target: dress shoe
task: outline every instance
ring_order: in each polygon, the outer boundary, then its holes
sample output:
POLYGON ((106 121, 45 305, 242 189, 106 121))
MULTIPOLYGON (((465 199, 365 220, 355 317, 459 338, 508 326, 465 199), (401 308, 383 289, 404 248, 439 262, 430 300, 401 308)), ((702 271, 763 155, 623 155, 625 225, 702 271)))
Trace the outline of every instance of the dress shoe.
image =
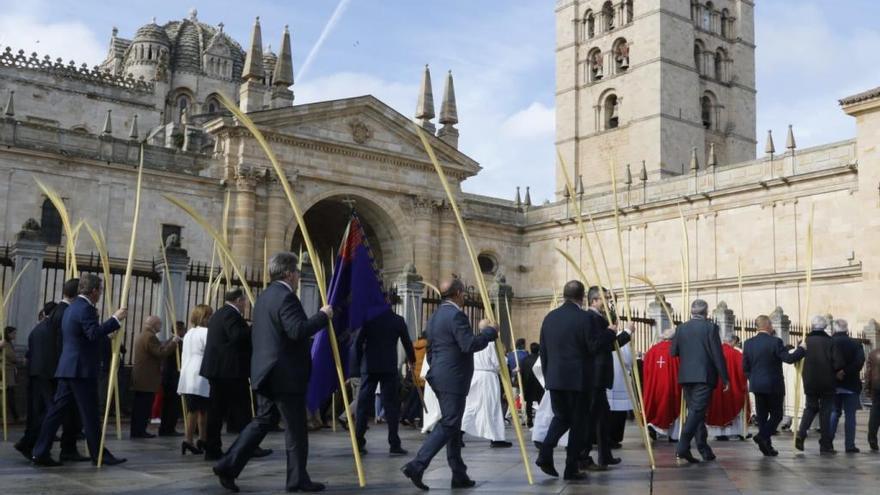
POLYGON ((216 476, 217 476, 222 487, 226 488, 228 490, 236 493, 239 492, 239 488, 235 482, 235 478, 231 475, 225 472, 221 471, 216 467, 211 468, 216 476))
POLYGON ((687 461, 688 463, 692 464, 696 464, 701 462, 697 459, 688 451, 688 452, 676 454, 676 459, 680 461, 681 460, 687 461))
POLYGON ((506 441, 491 441, 490 444, 490 448, 508 448, 512 447, 513 443, 506 441))
POLYGON ((565 471, 563 478, 566 481, 583 481, 587 479, 587 475, 578 471, 565 471))
POLYGON ((621 463, 622 459, 620 458, 612 457, 610 459, 602 460, 599 461, 603 461, 598 464, 607 465, 616 465, 621 463))
POLYGON ((595 472, 601 472, 609 470, 608 465, 604 464, 594 463, 590 463, 585 466, 585 470, 595 472))
POLYGON ((715 437, 716 441, 729 441, 729 437, 725 435, 720 435, 715 437))
POLYGON ((414 486, 424 491, 428 491, 429 487, 422 482, 423 473, 415 470, 410 464, 406 464, 401 468, 401 472, 408 478, 410 479, 414 486))
POLYGON ((311 492, 311 493, 324 491, 327 487, 322 483, 309 481, 309 482, 301 484, 296 487, 291 489, 286 490, 289 492, 311 492))
POLYGON ((268 456, 272 454, 274 450, 270 449, 264 449, 260 447, 258 447, 253 451, 252 456, 254 458, 260 458, 268 456))
POLYGON ((158 436, 161 437, 179 437, 184 436, 184 434, 180 432, 174 431, 162 432, 164 431, 159 431, 158 436))
POLYGON ((837 453, 837 452, 833 447, 830 447, 826 448, 820 448, 820 454, 823 455, 833 455, 837 453))
POLYGON ((880 451, 880 445, 878 445, 878 443, 876 440, 872 442, 869 441, 869 444, 870 450, 875 452, 880 451))
POLYGON ((853 448, 846 448, 845 451, 847 453, 855 454, 861 452, 859 448, 855 447, 851 447, 853 448))
POLYGON ((23 445, 20 441, 13 445, 16 450, 29 461, 33 460, 32 459, 32 448, 28 446, 23 445))
POLYGON ((467 478, 461 479, 453 479, 450 485, 452 489, 463 489, 472 488, 476 486, 476 482, 471 479, 467 478))
POLYGON ((389 454, 393 456, 398 456, 407 455, 408 451, 399 446, 394 446, 389 449, 389 454))
POLYGON ((795 439, 795 449, 799 451, 804 451, 804 437, 798 436, 795 439))
POLYGON ((714 461, 716 458, 715 454, 710 450, 706 450, 699 453, 704 461, 709 462, 714 461))
POLYGON ((62 463, 53 459, 49 455, 42 457, 34 457, 31 459, 34 465, 44 467, 57 467, 62 465, 62 463))
POLYGON ((622 444, 618 442, 614 442, 616 443, 612 443, 610 447, 612 449, 620 449, 622 448, 622 444))
POLYGON ((145 433, 133 434, 129 438, 136 439, 149 439, 154 438, 157 436, 154 434, 152 434, 148 432, 143 432, 145 433))
POLYGON ((756 444, 761 452, 765 456, 772 456, 771 448, 767 441, 763 439, 763 437, 755 435, 753 438, 754 443, 756 444))
POLYGON ((541 470, 541 471, 550 476, 555 477, 559 477, 559 474, 554 465, 552 460, 547 461, 540 458, 536 460, 536 464, 541 470))
POLYGON ((78 451, 74 450, 69 452, 60 452, 59 460, 63 462, 86 462, 91 460, 91 458, 87 456, 81 455, 78 451))
POLYGON ((768 455, 772 457, 775 457, 779 455, 779 452, 771 445, 772 446, 768 446, 769 451, 768 455))
MULTIPOLYGON (((102 465, 107 466, 113 466, 121 464, 126 462, 128 460, 125 458, 118 458, 113 455, 106 449, 104 449, 102 461, 102 465)), ((97 465, 97 459, 92 460, 93 465, 97 465)))

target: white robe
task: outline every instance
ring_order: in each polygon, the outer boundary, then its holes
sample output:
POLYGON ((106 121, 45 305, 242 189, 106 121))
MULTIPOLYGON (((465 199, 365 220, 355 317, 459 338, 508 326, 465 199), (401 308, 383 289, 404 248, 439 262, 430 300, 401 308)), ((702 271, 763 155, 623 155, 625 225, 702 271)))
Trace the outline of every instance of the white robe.
POLYGON ((471 383, 462 420, 462 430, 470 435, 487 439, 493 441, 501 441, 505 440, 504 420, 502 412, 499 377, 500 367, 494 345, 491 344, 484 349, 474 354, 474 372, 471 383))
MULTIPOLYGON (((536 410, 531 431, 533 442, 543 442, 548 430, 553 417, 552 405, 549 391, 545 391, 543 397, 536 410)), ((539 358, 535 363, 532 370, 536 378, 543 388, 545 387, 542 366, 539 358)), ((559 447, 567 447, 568 431, 560 439, 557 445, 559 447)))
MULTIPOLYGON (((423 414, 423 422, 422 433, 430 432, 435 424, 439 422, 441 415, 438 399, 427 380, 424 380, 425 385, 423 395, 424 404, 426 409, 423 414)), ((426 358, 422 366, 420 376, 425 379, 430 366, 426 358)))
POLYGON ((633 360, 630 346, 627 344, 620 348, 622 358, 626 367, 626 373, 623 372, 616 351, 612 351, 612 358, 614 365, 614 379, 612 389, 606 391, 607 397, 611 411, 629 411, 633 409, 626 383, 626 380, 630 379, 633 360))

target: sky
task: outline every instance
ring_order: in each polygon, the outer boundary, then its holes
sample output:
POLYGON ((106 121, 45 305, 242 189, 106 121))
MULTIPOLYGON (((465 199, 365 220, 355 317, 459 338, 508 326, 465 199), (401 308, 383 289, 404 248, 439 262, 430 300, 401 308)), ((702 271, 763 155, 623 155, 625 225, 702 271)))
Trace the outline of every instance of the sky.
MULTIPOLYGON (((197 9, 200 21, 211 24, 224 23, 226 31, 246 47, 254 17, 260 15, 264 42, 277 49, 285 23, 291 27, 295 76, 295 104, 372 94, 408 117, 414 116, 423 65, 431 67, 436 109, 439 113, 446 71, 453 71, 459 113, 460 149, 482 165, 481 173, 463 184, 464 191, 513 199, 516 186, 531 186, 533 202, 552 197, 554 149, 555 35, 554 0, 445 0, 438 2, 403 0, 240 0, 120 2, 113 0, 45 1, 0 0, 0 45, 93 65, 104 59, 113 25, 119 28, 120 36, 129 37, 155 16, 159 24, 186 17, 191 7, 197 9)), ((760 152, 769 128, 781 139, 791 123, 800 148, 854 137, 856 123, 839 109, 837 99, 880 85, 880 30, 875 23, 880 16, 880 2, 871 0, 758 0, 756 5, 758 142, 760 152)))

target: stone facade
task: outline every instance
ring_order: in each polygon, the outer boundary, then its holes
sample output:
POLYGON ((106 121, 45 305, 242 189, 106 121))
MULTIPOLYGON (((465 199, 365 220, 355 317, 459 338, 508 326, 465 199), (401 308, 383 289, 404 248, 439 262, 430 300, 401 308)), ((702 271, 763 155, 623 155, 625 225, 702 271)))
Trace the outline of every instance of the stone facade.
MULTIPOLYGON (((421 129, 436 129, 431 141, 453 186, 477 251, 487 259, 484 276, 489 285, 502 273, 513 292, 512 315, 517 333, 534 340, 555 290, 575 274, 554 249, 560 247, 584 263, 589 259, 573 217, 577 200, 593 218, 615 288, 623 284, 607 172, 610 157, 618 164, 618 198, 625 266, 629 274, 649 276, 677 310, 688 307, 681 299, 682 214, 688 230, 691 296, 751 317, 782 307, 797 325, 805 307, 806 227, 813 210, 815 235, 811 308, 850 319, 852 328, 860 328, 877 316, 867 295, 880 291, 880 257, 871 248, 877 242, 880 174, 880 92, 868 92, 843 101, 844 110, 857 118, 858 132, 854 139, 801 150, 792 145, 786 151, 754 159, 754 55, 751 1, 718 1, 702 29, 703 4, 695 1, 693 19, 685 1, 649 0, 610 3, 618 23, 608 34, 600 30, 604 17, 595 16, 593 38, 583 33, 587 8, 599 14, 602 2, 561 0, 556 3, 558 40, 558 142, 571 171, 584 179, 584 192, 540 206, 461 192, 461 183, 480 172, 478 163, 457 149, 458 119, 451 75, 447 75, 437 130, 429 71, 425 70, 416 118, 421 129), (693 44, 698 37, 713 54, 722 46, 730 58, 721 68, 723 81, 695 73, 693 44), (600 132, 595 127, 594 102, 612 86, 618 93, 618 128, 600 132), (699 94, 712 90, 731 132, 701 127, 699 94), (599 81, 585 81, 587 56, 592 46, 600 47, 607 72, 599 81), (737 289, 737 261, 743 268, 744 297, 741 309, 737 289), (696 146, 698 167, 681 172, 680 162, 687 164, 696 146), (626 39, 628 52, 615 43, 619 35, 626 39)), ((188 83, 236 97, 267 137, 296 192, 313 236, 321 242, 320 256, 331 257, 351 204, 359 212, 387 285, 414 269, 431 284, 453 272, 473 283, 472 268, 449 205, 412 121, 371 96, 292 106, 290 51, 282 44, 281 57, 262 52, 261 26, 256 21, 248 53, 234 51, 238 45, 191 15, 183 21, 146 25, 129 43, 115 34, 103 70, 81 70, 23 55, 24 63, 10 50, 0 57, 0 101, 12 100, 0 118, 0 240, 11 243, 27 218, 40 218, 45 200, 33 179, 42 180, 62 194, 73 219, 86 219, 107 233, 111 256, 121 263, 128 245, 139 146, 144 139, 145 175, 137 254, 140 266, 150 266, 164 225, 181 227, 182 246, 193 261, 210 261, 212 242, 202 229, 162 197, 170 193, 188 202, 219 227, 227 194, 230 199, 229 236, 236 259, 243 265, 262 267, 264 241, 270 253, 299 247, 300 232, 265 154, 248 132, 226 113, 208 108, 211 93, 193 92, 192 107, 177 120, 169 105, 188 83), (145 80, 129 77, 125 68, 137 68, 145 80), (130 59, 144 45, 147 58, 130 59)), ((657 309, 653 293, 640 282, 629 280, 633 306, 657 309)), ((78 250, 84 254, 94 249, 83 235, 78 250)), ((591 225, 587 223, 597 260, 601 259, 591 225)))

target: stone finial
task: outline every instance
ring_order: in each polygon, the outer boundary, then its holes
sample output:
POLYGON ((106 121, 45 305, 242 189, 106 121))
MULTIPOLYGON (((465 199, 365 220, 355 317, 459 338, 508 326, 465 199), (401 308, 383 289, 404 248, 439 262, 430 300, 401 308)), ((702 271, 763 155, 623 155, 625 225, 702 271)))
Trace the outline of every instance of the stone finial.
POLYGON ((293 67, 291 46, 290 33, 287 25, 285 25, 281 43, 281 46, 277 61, 274 68, 273 75, 273 85, 287 87, 293 84, 293 67))
POLYGON ((218 28, 220 33, 223 33, 224 31, 225 24, 222 21, 218 23, 218 28))
POLYGON ((640 181, 645 182, 646 182, 648 178, 646 168, 646 163, 643 159, 639 177, 640 181))
POLYGON ((252 30, 250 46, 246 54, 244 69, 241 77, 246 81, 252 79, 262 82, 264 78, 264 74, 261 30, 259 17, 256 17, 252 30))
POLYGON ((102 131, 102 135, 107 136, 112 135, 112 124, 111 117, 112 109, 108 109, 102 131))
POLYGON ((14 91, 10 91, 4 111, 4 115, 8 117, 13 117, 15 112, 14 109, 14 91))
POLYGON ((530 186, 526 186, 526 191, 525 195, 524 204, 527 207, 531 207, 532 203, 530 195, 530 186))
POLYGON ((697 148, 693 146, 692 150, 690 162, 690 169, 691 171, 695 171, 699 170, 699 161, 697 153, 697 148))
POLYGON ((628 162, 626 165, 626 172, 623 176, 623 183, 627 185, 627 186, 632 185, 633 181, 633 175, 628 162))
POLYGON ((439 123, 446 125, 453 125, 458 124, 457 107, 452 73, 450 69, 447 74, 440 114, 439 123))
POLYGON ((22 240, 37 241, 41 240, 41 226, 35 219, 31 218, 25 221, 20 230, 16 235, 16 240, 22 240))
POLYGON ((772 135, 772 130, 768 130, 766 142, 765 147, 765 153, 772 156, 776 152, 774 143, 772 135))
POLYGON ((789 124, 788 129, 786 143, 786 149, 790 150, 794 150, 796 147, 796 143, 795 138, 793 132, 793 126, 789 124))
POLYGON ((135 114, 132 121, 128 137, 133 140, 137 140, 139 135, 138 128, 138 116, 139 115, 135 114))
POLYGON ((494 280, 496 284, 503 285, 507 283, 506 278, 506 277, 503 272, 499 271, 494 275, 494 280))
POLYGON ((518 209, 522 204, 520 193, 520 186, 516 186, 515 204, 518 209))
POLYGON ((432 87, 429 66, 425 65, 423 76, 420 89, 415 117, 421 126, 433 134, 435 130, 435 125, 429 121, 435 117, 432 87))
POLYGON ((188 13, 188 17, 190 21, 195 22, 199 19, 197 18, 198 12, 196 8, 191 8, 188 13))
POLYGON ((584 189, 583 178, 582 174, 579 174, 578 179, 578 181, 576 189, 576 194, 580 196, 584 195, 584 189))
POLYGON ((709 156, 707 165, 711 168, 713 168, 717 165, 717 161, 715 147, 715 143, 710 143, 709 156))

